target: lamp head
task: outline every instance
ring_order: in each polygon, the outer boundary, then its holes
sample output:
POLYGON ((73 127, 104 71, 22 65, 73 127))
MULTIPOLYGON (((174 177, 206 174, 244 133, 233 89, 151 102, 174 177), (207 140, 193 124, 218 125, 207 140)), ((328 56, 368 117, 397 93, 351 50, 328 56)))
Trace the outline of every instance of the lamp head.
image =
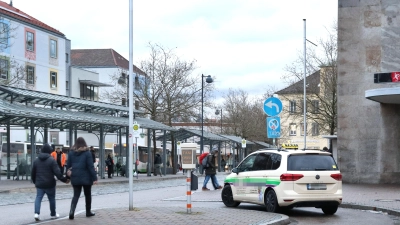
POLYGON ((215 115, 219 115, 220 111, 220 110, 217 109, 215 112, 215 115))
POLYGON ((208 83, 212 83, 213 81, 212 77, 210 76, 212 75, 208 75, 206 79, 207 84, 208 83))

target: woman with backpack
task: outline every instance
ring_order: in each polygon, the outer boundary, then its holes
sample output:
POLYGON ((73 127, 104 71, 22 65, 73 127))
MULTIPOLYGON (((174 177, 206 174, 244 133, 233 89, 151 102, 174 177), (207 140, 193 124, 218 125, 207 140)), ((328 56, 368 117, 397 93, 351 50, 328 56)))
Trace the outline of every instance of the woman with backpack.
MULTIPOLYGON (((222 189, 222 186, 220 186, 216 177, 216 170, 217 168, 215 164, 215 160, 217 153, 218 155, 218 150, 213 150, 211 155, 210 153, 205 159, 204 157, 203 161, 206 160, 207 160, 206 167, 204 168, 205 170, 205 178, 202 189, 204 191, 210 190, 207 188, 207 184, 210 178, 212 179, 212 182, 215 189, 222 189)), ((202 162, 204 166, 205 163, 202 162)))

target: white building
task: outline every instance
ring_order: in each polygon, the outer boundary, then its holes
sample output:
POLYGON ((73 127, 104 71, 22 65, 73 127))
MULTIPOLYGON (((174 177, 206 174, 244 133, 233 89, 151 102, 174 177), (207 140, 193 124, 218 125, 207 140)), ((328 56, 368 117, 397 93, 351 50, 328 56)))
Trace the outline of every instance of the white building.
MULTIPOLYGON (((71 78, 71 90, 80 90, 80 96, 70 95, 74 97, 84 98, 82 97, 86 95, 82 92, 85 90, 91 90, 86 93, 93 93, 97 98, 89 100, 98 100, 104 102, 110 102, 106 99, 100 97, 104 94, 105 90, 115 88, 114 86, 118 85, 116 79, 120 78, 124 81, 128 78, 129 70, 129 61, 126 59, 113 49, 71 49, 71 56, 72 73, 71 78), (93 80, 97 82, 89 82, 93 80), (82 74, 78 76, 77 73, 82 74), (84 77, 83 74, 87 74, 84 77)), ((85 132, 79 132, 78 136, 81 136, 85 138, 88 144, 93 145, 97 145, 98 141, 98 137, 94 134, 89 134, 85 132)), ((113 144, 118 143, 117 136, 116 134, 108 134, 105 138, 105 147, 111 148, 113 144)), ((138 85, 139 78, 145 76, 144 72, 133 65, 133 75, 135 78, 135 85, 138 85)), ((126 105, 126 96, 124 96, 115 103, 126 105)), ((139 138, 138 143, 140 145, 144 145, 145 140, 143 138, 139 138)), ((140 109, 139 106, 138 101, 135 101, 135 109, 140 109)), ((123 138, 121 142, 125 143, 125 138, 123 138)), ((76 91, 72 91, 72 93, 77 93, 76 91)))
MULTIPOLYGON (((38 20, 8 3, 0 1, 0 82, 4 84, 13 79, 17 73, 23 74, 24 80, 12 86, 16 86, 33 90, 63 95, 67 95, 67 86, 69 79, 69 62, 70 42, 63 33, 52 27, 38 20)), ((22 128, 12 128, 11 141, 27 141, 29 136, 29 131, 22 128)), ((65 136, 60 137, 57 131, 50 131, 49 137, 54 141, 60 143, 65 142, 65 136)), ((1 128, 2 140, 6 139, 3 130, 1 128)), ((36 141, 42 139, 39 134, 36 141)))

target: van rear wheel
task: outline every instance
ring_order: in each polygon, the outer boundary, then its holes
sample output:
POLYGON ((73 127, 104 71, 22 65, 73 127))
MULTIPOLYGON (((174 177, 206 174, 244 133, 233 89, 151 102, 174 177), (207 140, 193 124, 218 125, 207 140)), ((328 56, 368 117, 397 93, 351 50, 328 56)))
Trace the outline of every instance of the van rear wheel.
POLYGON ((325 212, 323 213, 327 215, 331 215, 335 214, 338 208, 338 206, 325 206, 320 208, 323 210, 321 211, 325 212))

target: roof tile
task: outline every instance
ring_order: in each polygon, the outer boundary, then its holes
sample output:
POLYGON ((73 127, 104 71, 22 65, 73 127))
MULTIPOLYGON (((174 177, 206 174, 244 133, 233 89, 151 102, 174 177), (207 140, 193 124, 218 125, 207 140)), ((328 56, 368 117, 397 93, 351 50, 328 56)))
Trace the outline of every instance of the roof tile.
MULTIPOLYGON (((71 65, 79 67, 118 67, 123 68, 127 70, 129 69, 129 61, 113 49, 71 49, 71 65)), ((145 76, 145 73, 137 67, 133 65, 134 72, 145 76)))
POLYGON ((66 36, 58 30, 46 24, 27 14, 17 8, 14 7, 3 1, 0 1, 0 14, 3 14, 10 17, 27 23, 44 29, 58 34, 64 36, 66 36))

